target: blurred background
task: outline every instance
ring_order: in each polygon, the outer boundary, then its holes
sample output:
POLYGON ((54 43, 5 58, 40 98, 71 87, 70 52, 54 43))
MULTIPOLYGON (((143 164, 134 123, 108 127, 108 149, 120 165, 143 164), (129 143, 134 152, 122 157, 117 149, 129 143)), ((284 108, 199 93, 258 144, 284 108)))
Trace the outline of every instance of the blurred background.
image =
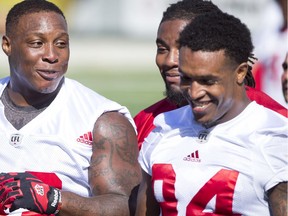
MULTIPOLYGON (((155 42, 157 30, 163 11, 172 3, 178 0, 59 0, 51 0, 63 10, 69 25, 71 53, 70 63, 67 76, 75 79, 103 95, 120 103, 127 106, 133 116, 140 111, 163 97, 164 85, 155 63, 156 46, 155 42)), ((286 107, 281 90, 281 66, 288 48, 287 25, 283 23, 285 18, 277 1, 283 0, 211 0, 223 10, 238 17, 250 28, 255 48, 255 53, 258 58, 255 71, 259 83, 258 88, 264 91, 280 103, 286 107), (267 64, 271 59, 275 59, 275 52, 277 54, 276 61, 271 62, 272 66, 267 64), (264 67, 272 68, 272 71, 265 72, 264 67), (281 28, 286 25, 286 30, 281 28), (284 37, 280 40, 277 36, 284 37), (263 79, 266 73, 267 78, 263 79)), ((6 15, 11 7, 20 0, 0 0, 0 32, 3 36, 6 15)), ((0 77, 9 75, 7 56, 0 52, 0 77)), ((287 10, 287 0, 283 1, 287 10)))

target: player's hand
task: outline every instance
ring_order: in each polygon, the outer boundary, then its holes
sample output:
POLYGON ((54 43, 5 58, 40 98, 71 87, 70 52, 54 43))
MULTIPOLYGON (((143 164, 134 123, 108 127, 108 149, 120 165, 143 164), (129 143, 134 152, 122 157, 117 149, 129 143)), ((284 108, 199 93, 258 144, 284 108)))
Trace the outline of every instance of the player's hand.
POLYGON ((0 214, 2 214, 8 207, 10 212, 11 212, 20 208, 24 208, 41 214, 55 214, 59 211, 61 204, 61 192, 57 189, 46 184, 31 174, 26 172, 24 173, 10 173, 0 174, 0 214))
POLYGON ((12 198, 7 198, 7 195, 8 193, 13 191, 12 186, 13 188, 13 183, 10 183, 14 181, 14 177, 18 174, 16 173, 1 173, 0 176, 0 215, 6 215, 6 214, 5 210, 10 209, 11 205, 15 199, 16 198, 10 197, 12 198))

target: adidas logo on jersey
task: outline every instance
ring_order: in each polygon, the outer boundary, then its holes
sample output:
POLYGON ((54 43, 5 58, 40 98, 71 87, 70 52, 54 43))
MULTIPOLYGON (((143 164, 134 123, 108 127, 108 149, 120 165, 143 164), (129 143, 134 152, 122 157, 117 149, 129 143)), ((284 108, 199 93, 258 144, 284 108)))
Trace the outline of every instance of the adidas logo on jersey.
POLYGON ((182 159, 185 161, 196 162, 201 162, 201 159, 199 157, 199 151, 197 150, 194 152, 193 152, 182 159))
POLYGON ((92 145, 93 138, 92 137, 92 132, 88 132, 78 138, 77 139, 76 141, 82 143, 90 145, 92 145))

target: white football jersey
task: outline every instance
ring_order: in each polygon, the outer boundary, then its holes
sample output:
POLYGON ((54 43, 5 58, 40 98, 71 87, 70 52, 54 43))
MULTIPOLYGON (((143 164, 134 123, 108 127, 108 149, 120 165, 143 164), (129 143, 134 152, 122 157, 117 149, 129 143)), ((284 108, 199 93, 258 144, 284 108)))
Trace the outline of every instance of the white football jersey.
MULTIPOLYGON (((0 172, 18 172, 31 171, 45 182, 57 187, 65 191, 70 191, 82 196, 87 197, 92 196, 88 182, 88 170, 92 153, 92 132, 94 124, 98 117, 105 112, 110 111, 117 111, 124 114, 135 127, 133 120, 128 110, 124 107, 115 102, 109 100, 91 90, 79 83, 65 77, 65 81, 59 93, 52 103, 41 113, 26 125, 19 130, 15 129, 6 118, 4 114, 4 107, 1 101, 0 102, 0 167, 0 172)), ((0 95, 9 82, 9 78, 0 80, 0 95)))
POLYGON ((288 127, 287 119, 277 113, 263 107, 252 101, 245 110, 233 119, 212 128, 206 129, 194 121, 192 111, 189 105, 176 110, 164 113, 157 116, 154 121, 156 127, 145 140, 139 155, 139 161, 143 170, 152 176, 152 185, 156 199, 161 207, 161 214, 170 216, 183 215, 192 216, 205 215, 244 215, 248 216, 263 215, 269 215, 266 192, 280 182, 288 181, 288 141, 287 137, 288 127))

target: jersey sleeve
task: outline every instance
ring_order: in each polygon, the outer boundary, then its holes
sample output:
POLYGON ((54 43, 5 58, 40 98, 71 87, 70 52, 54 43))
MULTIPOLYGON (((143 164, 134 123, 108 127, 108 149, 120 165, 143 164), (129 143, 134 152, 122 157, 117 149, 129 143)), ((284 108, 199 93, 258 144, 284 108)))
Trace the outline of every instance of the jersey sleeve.
POLYGON ((263 181, 263 187, 266 192, 278 184, 282 182, 288 181, 288 147, 287 126, 282 128, 278 128, 277 133, 275 129, 275 131, 263 131, 256 134, 260 136, 255 137, 259 144, 258 145, 260 152, 259 157, 262 161, 258 164, 259 166, 256 172, 255 178, 261 178, 263 181))
POLYGON ((263 149, 264 156, 267 158, 267 162, 271 168, 271 169, 275 174, 272 179, 269 180, 265 186, 265 191, 267 191, 278 184, 282 182, 287 182, 288 180, 288 163, 287 165, 288 159, 288 148, 287 137, 285 138, 281 137, 278 137, 274 138, 274 146, 272 141, 271 144, 266 145, 263 149))
POLYGON ((165 129, 165 113, 162 113, 157 116, 154 120, 153 124, 157 126, 155 127, 144 140, 143 144, 139 153, 139 157, 138 161, 139 161, 141 167, 147 174, 152 175, 152 174, 153 152, 157 146, 158 145, 160 144, 161 140, 164 135, 163 127, 163 125, 165 129))
POLYGON ((153 151, 161 139, 161 134, 157 129, 159 128, 155 128, 148 136, 145 140, 139 153, 139 156, 138 160, 141 167, 147 174, 152 175, 152 165, 153 151))

